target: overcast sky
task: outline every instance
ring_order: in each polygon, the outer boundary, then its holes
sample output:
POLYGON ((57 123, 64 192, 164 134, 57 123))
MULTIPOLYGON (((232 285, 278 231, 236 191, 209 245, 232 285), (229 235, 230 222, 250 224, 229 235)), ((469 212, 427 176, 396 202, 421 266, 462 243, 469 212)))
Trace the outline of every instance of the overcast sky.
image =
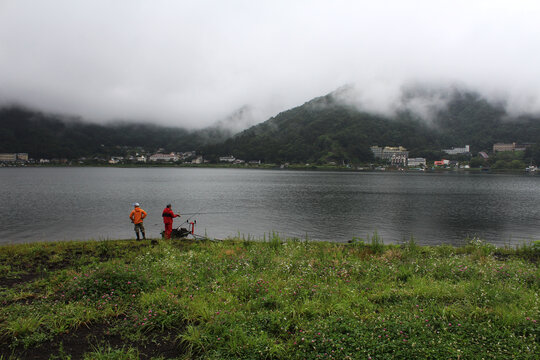
POLYGON ((364 107, 382 110, 398 97, 400 87, 412 81, 434 84, 458 84, 480 91, 487 96, 507 99, 511 112, 540 112, 540 1, 513 0, 421 1, 268 0, 197 0, 193 1, 129 0, 0 0, 0 102, 16 102, 43 110, 76 115, 95 121, 125 119, 199 128, 225 118, 247 105, 250 122, 260 122, 278 113, 335 90, 346 84, 354 84, 364 107))

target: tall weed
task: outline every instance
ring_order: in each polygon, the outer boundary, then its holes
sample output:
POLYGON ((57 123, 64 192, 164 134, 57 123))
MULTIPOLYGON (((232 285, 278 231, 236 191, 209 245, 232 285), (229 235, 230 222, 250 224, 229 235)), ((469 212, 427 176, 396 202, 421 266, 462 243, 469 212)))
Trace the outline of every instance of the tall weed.
MULTIPOLYGON (((382 254, 384 251, 384 243, 382 237, 380 237, 376 230, 371 238, 371 242, 370 247, 374 254, 382 254)), ((368 238, 369 240, 369 236, 368 234, 368 238)))

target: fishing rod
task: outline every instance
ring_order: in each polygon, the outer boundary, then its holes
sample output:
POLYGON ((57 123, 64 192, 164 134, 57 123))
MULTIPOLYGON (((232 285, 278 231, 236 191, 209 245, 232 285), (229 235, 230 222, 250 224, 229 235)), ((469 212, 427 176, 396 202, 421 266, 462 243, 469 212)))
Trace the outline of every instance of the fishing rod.
POLYGON ((184 224, 190 222, 188 221, 196 215, 201 214, 201 213, 203 209, 203 206, 198 212, 194 213, 189 213, 192 215, 188 218, 182 223, 177 227, 177 229, 184 224))
MULTIPOLYGON (((191 216, 178 226, 178 227, 186 223, 188 223, 191 218, 196 215, 215 214, 223 214, 234 213, 234 211, 218 211, 214 212, 203 212, 187 213, 183 213, 179 215, 193 215, 191 216)), ((154 226, 160 225, 160 223, 155 223, 154 226)))
POLYGON ((217 212, 207 212, 191 213, 183 213, 180 215, 190 215, 207 214, 218 214, 227 213, 231 213, 231 211, 219 211, 217 212))
MULTIPOLYGON (((221 214, 232 213, 232 211, 219 211, 215 212, 203 212, 187 213, 183 213, 179 215, 193 215, 187 219, 182 223, 179 225, 183 225, 183 224, 188 222, 192 217, 196 215, 215 214, 221 214)), ((156 223, 153 225, 160 225, 160 223, 156 223)))

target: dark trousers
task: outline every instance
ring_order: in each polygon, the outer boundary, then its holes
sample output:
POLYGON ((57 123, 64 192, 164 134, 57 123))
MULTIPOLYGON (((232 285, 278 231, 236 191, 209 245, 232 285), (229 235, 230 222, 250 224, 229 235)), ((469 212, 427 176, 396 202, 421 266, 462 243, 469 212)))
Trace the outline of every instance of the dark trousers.
POLYGON ((142 234, 144 240, 145 238, 145 229, 142 222, 134 225, 134 229, 136 233, 137 239, 139 239, 139 230, 142 234))

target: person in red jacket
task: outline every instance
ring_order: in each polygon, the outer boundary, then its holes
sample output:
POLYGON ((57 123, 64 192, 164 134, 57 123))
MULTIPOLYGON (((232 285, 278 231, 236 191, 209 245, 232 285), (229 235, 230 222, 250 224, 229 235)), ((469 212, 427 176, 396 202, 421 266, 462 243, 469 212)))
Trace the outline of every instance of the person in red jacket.
POLYGON ((164 234, 167 239, 170 239, 172 230, 173 218, 180 216, 180 214, 176 214, 172 211, 171 206, 171 204, 167 204, 166 208, 163 211, 162 215, 165 228, 164 234))

